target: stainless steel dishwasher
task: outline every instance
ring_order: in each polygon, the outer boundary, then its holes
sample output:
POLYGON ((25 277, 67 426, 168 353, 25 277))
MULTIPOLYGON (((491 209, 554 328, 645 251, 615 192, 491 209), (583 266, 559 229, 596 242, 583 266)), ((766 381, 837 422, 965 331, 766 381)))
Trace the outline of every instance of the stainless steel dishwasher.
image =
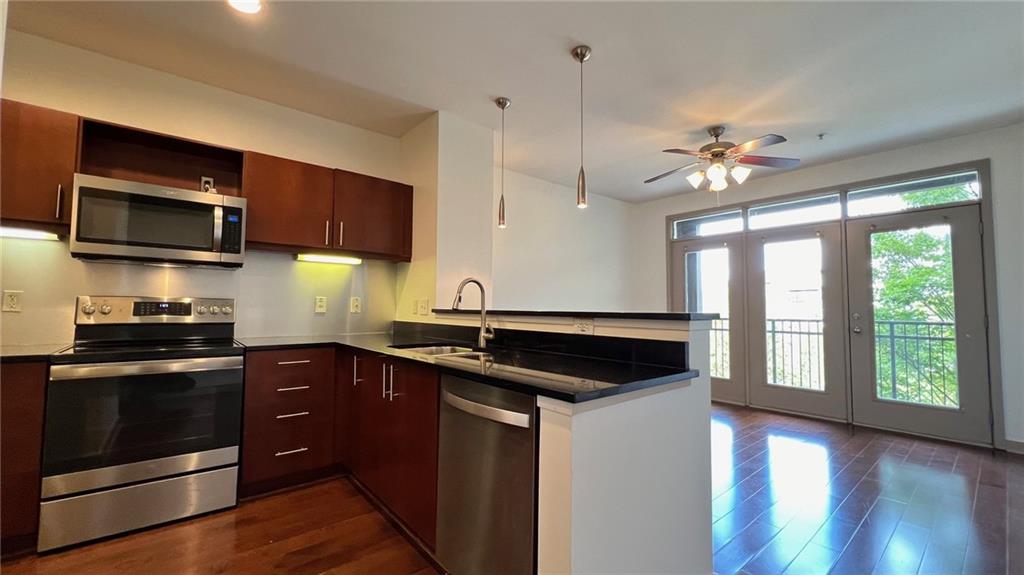
POLYGON ((446 375, 442 379, 439 438, 439 473, 436 553, 441 565, 453 575, 513 575, 533 573, 535 568, 536 418, 536 397, 446 375))

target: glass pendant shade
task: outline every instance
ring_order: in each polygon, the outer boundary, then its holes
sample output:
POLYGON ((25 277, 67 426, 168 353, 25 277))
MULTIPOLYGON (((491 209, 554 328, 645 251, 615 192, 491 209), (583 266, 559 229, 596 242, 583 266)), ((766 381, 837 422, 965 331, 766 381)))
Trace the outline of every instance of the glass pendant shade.
POLYGON ((581 166, 578 174, 577 191, 577 202, 576 204, 578 208, 583 209, 587 207, 587 190, 586 175, 583 167, 581 166))
POLYGON ((705 179, 705 175, 703 171, 698 171, 692 173, 686 177, 687 180, 694 189, 698 189, 705 179))
POLYGON ((744 166, 738 165, 734 165, 731 169, 730 173, 732 177, 737 184, 741 184, 745 181, 752 171, 751 169, 744 166))
POLYGON ((706 170, 706 177, 713 182, 719 180, 724 180, 728 173, 726 167, 721 163, 714 163, 706 170))
POLYGON ((709 189, 713 192, 718 192, 724 190, 728 187, 728 182, 724 178, 712 180, 709 189))

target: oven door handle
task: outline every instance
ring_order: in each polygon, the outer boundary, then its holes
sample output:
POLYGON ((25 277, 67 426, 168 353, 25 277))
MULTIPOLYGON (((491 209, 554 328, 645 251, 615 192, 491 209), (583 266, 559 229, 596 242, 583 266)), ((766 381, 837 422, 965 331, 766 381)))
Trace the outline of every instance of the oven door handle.
POLYGON ((211 371, 242 370, 245 362, 241 356, 228 356, 226 357, 197 358, 162 360, 64 365, 55 365, 50 368, 50 381, 85 379, 93 379, 105 377, 139 376, 144 375, 211 371))

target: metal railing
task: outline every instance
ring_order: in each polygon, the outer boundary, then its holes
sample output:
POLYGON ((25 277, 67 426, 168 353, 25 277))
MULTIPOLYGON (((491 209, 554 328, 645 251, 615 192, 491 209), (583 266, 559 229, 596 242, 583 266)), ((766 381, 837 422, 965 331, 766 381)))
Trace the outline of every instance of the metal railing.
POLYGON ((710 366, 710 371, 711 377, 725 379, 730 379, 730 349, 729 328, 730 330, 729 318, 724 317, 712 321, 710 336, 711 359, 710 366))
POLYGON ((769 384, 821 391, 824 390, 825 375, 824 363, 823 320, 803 319, 770 318, 766 321, 767 353, 767 375, 769 384))
POLYGON ((940 322, 897 320, 875 320, 874 325, 876 380, 876 392, 878 398, 937 406, 959 407, 956 354, 955 324, 951 322, 940 322))

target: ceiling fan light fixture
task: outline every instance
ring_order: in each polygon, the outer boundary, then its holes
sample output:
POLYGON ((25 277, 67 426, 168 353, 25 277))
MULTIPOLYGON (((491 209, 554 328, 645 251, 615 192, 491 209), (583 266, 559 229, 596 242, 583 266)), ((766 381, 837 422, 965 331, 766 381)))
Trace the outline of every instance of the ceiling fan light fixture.
POLYGON ((721 179, 711 180, 709 190, 713 192, 719 192, 725 190, 728 186, 728 182, 723 178, 721 179))
POLYGON ((736 165, 731 168, 730 174, 734 180, 738 184, 742 184, 748 177, 752 171, 751 169, 740 165, 736 165))
POLYGON ((686 177, 687 180, 694 189, 699 189, 705 178, 705 173, 699 170, 692 173, 686 177))
POLYGON ((728 171, 721 161, 712 163, 710 167, 706 171, 706 177, 713 182, 720 181, 725 181, 728 171))
POLYGON ((261 11, 262 6, 260 0, 228 0, 228 4, 237 11, 247 14, 255 14, 261 11))

